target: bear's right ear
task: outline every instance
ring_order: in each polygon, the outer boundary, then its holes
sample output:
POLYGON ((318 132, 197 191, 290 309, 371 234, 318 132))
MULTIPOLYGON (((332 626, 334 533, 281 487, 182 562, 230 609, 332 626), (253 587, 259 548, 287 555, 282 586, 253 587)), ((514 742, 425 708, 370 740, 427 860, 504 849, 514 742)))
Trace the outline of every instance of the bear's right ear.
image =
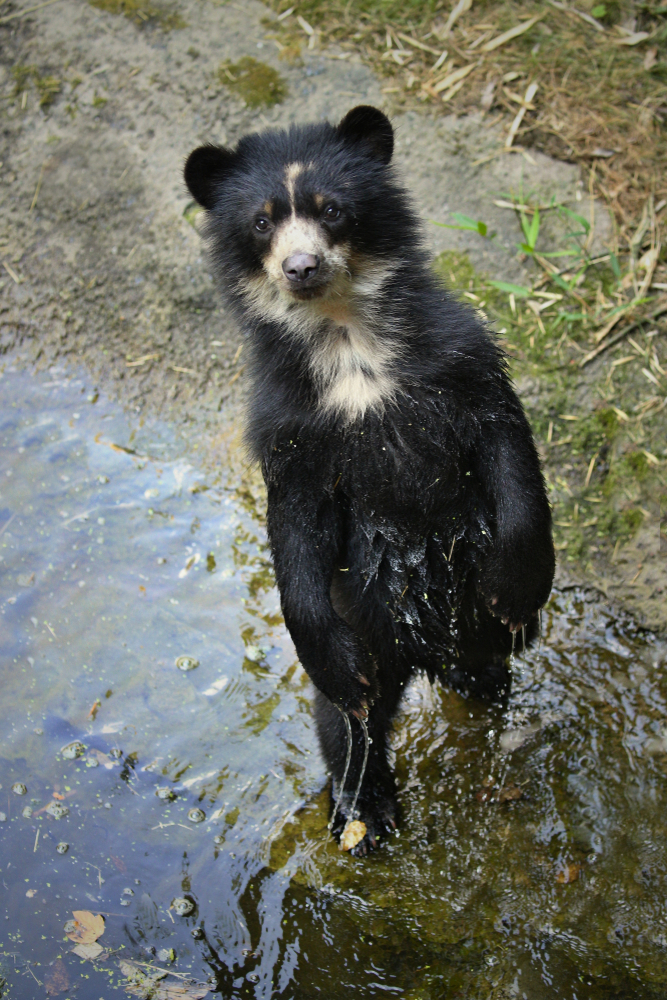
POLYGON ((189 156, 184 167, 184 178, 187 186, 194 199, 203 207, 210 210, 214 207, 216 188, 234 162, 235 154, 223 147, 208 144, 195 149, 189 156))

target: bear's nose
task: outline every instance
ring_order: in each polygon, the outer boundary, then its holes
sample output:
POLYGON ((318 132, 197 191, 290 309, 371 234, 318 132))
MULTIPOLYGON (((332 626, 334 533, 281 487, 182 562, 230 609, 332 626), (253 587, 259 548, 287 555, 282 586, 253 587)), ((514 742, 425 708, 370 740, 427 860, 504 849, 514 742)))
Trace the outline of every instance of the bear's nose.
POLYGON ((283 261, 282 265, 282 269, 289 282, 302 283, 315 276, 319 268, 320 260, 318 256, 312 254, 298 253, 290 256, 283 261))

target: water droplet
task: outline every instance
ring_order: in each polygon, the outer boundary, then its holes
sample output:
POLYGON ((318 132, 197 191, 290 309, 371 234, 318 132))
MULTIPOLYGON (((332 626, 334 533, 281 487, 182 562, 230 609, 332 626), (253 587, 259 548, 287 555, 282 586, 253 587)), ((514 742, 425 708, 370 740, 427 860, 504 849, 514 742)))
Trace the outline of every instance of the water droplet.
POLYGON ((59 842, 56 847, 56 852, 62 855, 67 853, 69 849, 69 844, 66 842, 59 842))
POLYGON ((33 808, 30 806, 25 806, 22 812, 22 816, 27 819, 31 818, 33 814, 33 808))
POLYGON ((122 890, 122 895, 127 896, 134 896, 134 890, 128 887, 127 887, 122 890))
POLYGON ((62 747, 60 753, 65 759, 72 760, 80 757, 85 754, 86 748, 80 741, 74 741, 62 747))
POLYGON ((20 782, 15 782, 11 787, 12 792, 20 796, 27 794, 27 786, 20 782))
POLYGON ((199 823, 203 822, 206 818, 204 811, 199 808, 193 808, 189 810, 187 816, 188 820, 193 823, 199 823))
POLYGON ((171 801, 177 797, 175 792, 169 787, 164 786, 157 788, 155 793, 157 797, 163 801, 171 801))

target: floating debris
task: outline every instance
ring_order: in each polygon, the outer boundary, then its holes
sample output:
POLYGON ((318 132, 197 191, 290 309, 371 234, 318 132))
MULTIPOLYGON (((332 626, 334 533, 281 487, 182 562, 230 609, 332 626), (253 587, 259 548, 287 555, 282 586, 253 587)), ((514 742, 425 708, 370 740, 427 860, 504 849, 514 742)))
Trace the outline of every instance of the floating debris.
POLYGON ((183 897, 177 897, 172 900, 171 907, 178 916, 188 916, 195 910, 195 904, 190 900, 183 897))
POLYGON ((352 820, 346 827, 341 837, 339 845, 341 851, 349 851, 358 845, 363 839, 367 832, 366 824, 358 820, 352 820))
POLYGON ((67 853, 70 845, 66 842, 62 841, 57 844, 56 849, 57 853, 63 855, 67 853))
POLYGON ((84 744, 79 741, 74 741, 61 748, 60 752, 63 757, 68 760, 76 759, 83 756, 87 750, 84 744))
POLYGON ((111 748, 108 755, 111 759, 117 760, 122 757, 122 750, 119 748, 111 748))
POLYGON ((170 801, 174 800, 177 796, 173 789, 167 786, 161 786, 157 788, 155 793, 158 798, 163 801, 170 801))
POLYGON ((46 808, 45 812, 57 821, 69 814, 69 808, 65 806, 61 803, 53 800, 46 808))
POLYGON ((12 792, 17 795, 22 796, 26 794, 28 790, 26 785, 20 782, 15 782, 11 787, 12 792))
POLYGON ((22 810, 22 816, 27 819, 31 818, 33 814, 33 809, 32 807, 28 805, 22 810))
POLYGON ((98 758, 94 756, 89 756, 85 758, 85 763, 87 767, 92 768, 98 767, 100 762, 98 758))
POLYGON ((157 954, 158 960, 165 963, 173 963, 176 958, 176 954, 173 948, 167 949, 160 949, 157 954))
POLYGON ((6 814, 4 812, 0 812, 0 823, 6 822, 7 818, 6 814))
POLYGON ((88 911, 78 910, 73 912, 74 920, 68 920, 64 926, 64 931, 68 938, 78 944, 91 944, 104 934, 105 926, 103 916, 88 911))
POLYGON ((176 659, 175 664, 178 669, 184 672, 191 671, 199 666, 199 661, 194 657, 187 655, 181 655, 176 659))
POLYGON ((265 658, 266 654, 265 650, 258 646, 252 645, 248 645, 245 649, 245 657, 252 662, 259 663, 265 658))
POLYGON ((199 823, 203 822, 206 818, 205 812, 199 808, 194 808, 190 809, 187 815, 188 820, 193 823, 199 823))

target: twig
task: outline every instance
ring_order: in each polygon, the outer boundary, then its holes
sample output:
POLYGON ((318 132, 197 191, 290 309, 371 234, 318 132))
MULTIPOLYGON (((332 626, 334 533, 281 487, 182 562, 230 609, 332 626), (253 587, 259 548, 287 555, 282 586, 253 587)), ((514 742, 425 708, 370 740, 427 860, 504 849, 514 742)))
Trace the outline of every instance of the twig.
POLYGON ((2 261, 3 266, 12 279, 17 285, 21 283, 21 279, 6 261, 2 261))
POLYGON ((0 530, 0 537, 12 522, 16 516, 16 512, 14 512, 4 524, 0 530))
POLYGON ((595 350, 584 356, 579 363, 579 367, 583 368, 599 355, 625 338, 630 333, 642 324, 658 318, 662 315, 667 312, 667 301, 658 308, 646 316, 640 318, 635 321, 606 342, 597 347, 595 350))
POLYGON ((61 1, 59 0, 46 0, 46 2, 37 5, 20 11, 15 12, 0 19, 0 24, 3 24, 32 12, 36 11, 61 1))
POLYGON ((39 175, 38 180, 32 201, 29 210, 29 214, 32 212, 36 205, 42 181, 44 169, 46 164, 45 160, 42 164, 39 175))

